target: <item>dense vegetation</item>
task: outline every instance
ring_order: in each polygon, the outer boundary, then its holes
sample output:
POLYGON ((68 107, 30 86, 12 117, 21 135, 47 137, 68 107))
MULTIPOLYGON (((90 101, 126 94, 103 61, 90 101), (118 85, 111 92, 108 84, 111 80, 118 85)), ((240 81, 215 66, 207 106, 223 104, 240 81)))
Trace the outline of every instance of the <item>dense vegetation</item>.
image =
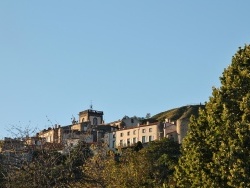
POLYGON ((206 105, 205 109, 200 111, 198 118, 193 118, 189 127, 189 132, 182 145, 182 153, 176 173, 176 179, 179 187, 233 187, 237 188, 250 187, 250 46, 246 46, 242 49, 240 48, 233 58, 232 63, 224 72, 220 79, 222 84, 220 88, 214 88, 212 95, 206 105))
POLYGON ((174 168, 177 163, 180 152, 179 144, 173 141, 166 139, 158 141, 152 142, 145 148, 136 146, 119 151, 119 153, 115 153, 112 151, 107 151, 104 147, 92 146, 81 144, 66 156, 56 152, 41 151, 33 153, 33 158, 31 162, 22 165, 17 168, 10 168, 5 175, 4 187, 17 187, 15 188, 35 187, 98 187, 162 187, 163 184, 167 185, 173 181, 173 176, 174 168))
POLYGON ((83 166, 83 171, 88 173, 88 178, 81 182, 74 184, 73 187, 119 187, 123 188, 130 187, 161 187, 164 185, 169 185, 173 180, 173 176, 174 168, 178 161, 178 158, 180 154, 179 145, 175 142, 167 139, 163 139, 163 140, 152 142, 146 147, 138 151, 133 148, 129 148, 122 150, 119 156, 116 156, 112 151, 107 155, 100 152, 92 158, 90 158, 83 166))
POLYGON ((82 178, 84 174, 82 172, 81 168, 87 158, 91 157, 91 153, 88 147, 85 143, 79 143, 77 147, 72 150, 71 152, 66 155, 62 155, 56 151, 46 150, 33 150, 30 154, 31 158, 27 160, 27 158, 23 159, 19 156, 13 155, 13 158, 17 157, 20 162, 16 163, 15 160, 11 162, 11 165, 8 165, 8 158, 6 163, 2 163, 5 170, 3 173, 4 177, 4 183, 5 187, 11 187, 24 188, 31 187, 29 188, 46 187, 66 187, 82 178))

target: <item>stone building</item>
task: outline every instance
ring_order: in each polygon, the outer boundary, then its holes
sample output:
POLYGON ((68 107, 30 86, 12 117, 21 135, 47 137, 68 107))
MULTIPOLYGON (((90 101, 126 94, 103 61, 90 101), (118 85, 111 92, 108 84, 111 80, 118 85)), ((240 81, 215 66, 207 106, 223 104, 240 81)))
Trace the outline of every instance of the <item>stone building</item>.
POLYGON ((123 128, 119 130, 116 131, 115 136, 116 140, 115 144, 116 148, 121 147, 128 147, 133 145, 140 141, 143 144, 156 140, 163 138, 163 124, 159 122, 150 123, 148 122, 145 124, 139 124, 136 126, 123 128))
POLYGON ((164 128, 164 137, 171 139, 181 144, 183 139, 186 135, 188 131, 189 118, 181 118, 183 119, 179 119, 176 121, 172 121, 169 119, 165 119, 164 128))
POLYGON ((74 140, 78 139, 90 143, 94 142, 97 140, 96 136, 99 129, 96 127, 99 127, 103 125, 103 113, 102 111, 98 111, 91 109, 90 109, 83 111, 79 112, 79 117, 77 122, 74 117, 72 120, 72 124, 70 125, 65 126, 55 125, 52 129, 52 127, 43 130, 38 133, 38 137, 44 138, 48 143, 67 143, 69 139, 74 140))

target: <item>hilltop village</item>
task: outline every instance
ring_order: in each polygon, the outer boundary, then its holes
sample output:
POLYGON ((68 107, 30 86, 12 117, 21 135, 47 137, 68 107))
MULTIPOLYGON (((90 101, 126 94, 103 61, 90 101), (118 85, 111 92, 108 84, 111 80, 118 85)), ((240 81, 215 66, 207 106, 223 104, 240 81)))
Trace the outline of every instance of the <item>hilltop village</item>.
MULTIPOLYGON (((26 152, 27 148, 32 149, 43 149, 56 150, 62 153, 67 153, 71 148, 76 147, 80 140, 89 144, 98 145, 102 144, 106 149, 115 151, 120 148, 124 148, 132 146, 139 142, 145 145, 150 142, 156 140, 160 140, 163 138, 168 138, 180 144, 187 133, 188 129, 189 119, 192 113, 188 115, 171 119, 169 118, 155 117, 145 119, 145 118, 132 117, 124 116, 123 118, 113 122, 108 123, 104 123, 103 116, 104 115, 103 111, 93 110, 91 106, 90 109, 79 112, 78 121, 74 117, 70 125, 63 126, 55 124, 54 126, 36 133, 36 135, 31 137, 15 138, 6 138, 1 142, 0 149, 0 153, 10 153, 14 151, 26 152)), ((186 108, 190 108, 193 106, 186 106, 186 108)))

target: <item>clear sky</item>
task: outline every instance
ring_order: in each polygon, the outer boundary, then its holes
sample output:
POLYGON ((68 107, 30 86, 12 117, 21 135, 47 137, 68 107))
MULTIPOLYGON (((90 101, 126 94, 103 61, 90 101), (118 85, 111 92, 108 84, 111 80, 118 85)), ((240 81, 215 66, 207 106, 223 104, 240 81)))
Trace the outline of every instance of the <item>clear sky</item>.
POLYGON ((249 14, 250 0, 235 1, 229 0, 222 0, 202 1, 198 0, 186 1, 151 0, 125 1, 89 1, 75 0, 71 1, 57 0, 30 1, 26 0, 0 1, 0 139, 11 134, 6 131, 11 125, 24 127, 28 126, 43 129, 55 124, 67 125, 71 123, 72 115, 78 118, 78 112, 88 109, 92 101, 93 109, 103 111, 106 123, 120 119, 125 115, 145 117, 147 113, 155 114, 173 108, 207 101, 211 95, 212 87, 220 87, 219 78, 224 70, 231 62, 231 58, 240 47, 250 43, 250 33, 249 14))

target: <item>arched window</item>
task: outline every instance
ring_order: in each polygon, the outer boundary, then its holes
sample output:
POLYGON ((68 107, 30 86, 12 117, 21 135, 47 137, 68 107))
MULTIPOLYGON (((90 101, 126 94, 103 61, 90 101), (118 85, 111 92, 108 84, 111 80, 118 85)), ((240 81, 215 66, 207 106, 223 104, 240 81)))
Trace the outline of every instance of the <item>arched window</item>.
POLYGON ((97 125, 97 118, 95 118, 97 117, 93 118, 93 125, 97 125))
POLYGON ((84 118, 82 118, 82 122, 84 122, 84 118))

